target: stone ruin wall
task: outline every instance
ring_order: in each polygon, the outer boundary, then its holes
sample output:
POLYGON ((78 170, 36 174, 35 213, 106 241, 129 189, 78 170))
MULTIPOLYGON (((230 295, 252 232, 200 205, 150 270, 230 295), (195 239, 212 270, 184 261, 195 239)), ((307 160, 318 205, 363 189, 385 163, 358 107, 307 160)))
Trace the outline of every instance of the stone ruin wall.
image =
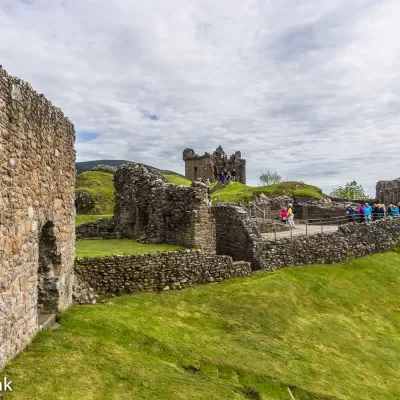
POLYGON ((185 177, 190 180, 195 181, 201 178, 204 180, 209 179, 212 181, 219 181, 219 173, 226 170, 228 172, 235 168, 237 176, 236 181, 246 184, 246 160, 241 158, 241 154, 238 150, 234 155, 230 155, 229 159, 220 145, 213 154, 206 153, 201 156, 197 155, 192 149, 185 149, 183 152, 183 159, 185 162, 185 177))
POLYGON ((75 155, 74 148, 75 134, 73 125, 63 114, 41 95, 36 93, 29 84, 10 76, 0 68, 0 234, 0 369, 29 343, 39 329, 38 314, 55 312, 68 306, 72 300, 72 281, 74 257, 74 220, 73 211, 75 176, 75 155))
POLYGON ((211 208, 207 203, 208 194, 206 185, 194 181, 191 187, 181 187, 168 183, 165 177, 160 173, 155 171, 151 172, 145 167, 133 163, 122 165, 114 176, 115 192, 115 204, 114 217, 110 220, 102 220, 81 225, 76 230, 77 238, 109 238, 113 237, 138 239, 147 242, 173 244, 189 247, 196 247, 215 254, 215 223, 211 208))
POLYGON ((389 181, 379 181, 376 186, 376 198, 378 202, 386 205, 387 207, 391 203, 399 204, 400 200, 400 178, 389 181))
POLYGON ((213 207, 213 211, 216 223, 216 236, 217 254, 231 256, 236 261, 241 260, 251 262, 253 266, 257 267, 254 257, 257 242, 260 236, 260 231, 256 220, 249 217, 248 213, 241 207, 228 204, 221 204, 213 207))
POLYGON ((86 290, 76 290, 76 302, 90 302, 94 296, 90 296, 86 299, 81 297, 81 293, 87 291, 89 286, 97 294, 119 294, 143 291, 164 291, 180 289, 197 284, 202 284, 222 281, 231 278, 251 275, 251 268, 249 263, 244 261, 234 262, 231 257, 206 253, 199 250, 183 250, 185 251, 111 257, 90 259, 75 259, 75 272, 82 288, 86 290))

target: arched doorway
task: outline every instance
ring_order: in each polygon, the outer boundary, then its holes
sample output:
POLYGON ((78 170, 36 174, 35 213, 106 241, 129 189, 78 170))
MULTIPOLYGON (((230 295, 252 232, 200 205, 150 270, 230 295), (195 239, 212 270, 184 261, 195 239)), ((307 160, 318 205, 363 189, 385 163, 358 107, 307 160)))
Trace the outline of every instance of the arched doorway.
POLYGON ((47 320, 49 315, 55 314, 58 310, 59 296, 59 290, 58 277, 55 273, 55 267, 59 267, 61 264, 61 255, 57 255, 56 238, 54 234, 54 227, 53 223, 49 221, 43 227, 40 233, 39 242, 39 262, 37 288, 38 293, 37 304, 37 309, 39 325, 41 325, 47 320))

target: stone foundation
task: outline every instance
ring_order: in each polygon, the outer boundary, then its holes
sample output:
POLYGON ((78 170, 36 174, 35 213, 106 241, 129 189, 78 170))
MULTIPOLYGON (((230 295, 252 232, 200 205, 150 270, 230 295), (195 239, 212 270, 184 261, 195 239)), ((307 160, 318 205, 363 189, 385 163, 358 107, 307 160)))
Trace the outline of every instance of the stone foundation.
POLYGON ((36 93, 29 84, 10 76, 0 68, 0 257, 0 369, 32 340, 39 328, 39 316, 57 311, 67 307, 72 301, 72 281, 74 257, 74 218, 73 213, 75 174, 75 155, 74 148, 75 134, 73 124, 55 107, 41 95, 36 93))

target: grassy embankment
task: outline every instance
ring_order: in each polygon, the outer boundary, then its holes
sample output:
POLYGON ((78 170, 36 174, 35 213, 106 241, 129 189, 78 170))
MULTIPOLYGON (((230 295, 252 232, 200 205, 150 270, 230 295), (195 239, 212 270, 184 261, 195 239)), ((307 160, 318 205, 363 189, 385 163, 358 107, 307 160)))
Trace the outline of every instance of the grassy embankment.
POLYGON ((135 240, 127 239, 112 239, 106 240, 83 240, 77 241, 75 246, 76 250, 76 258, 90 258, 105 257, 113 255, 123 255, 140 254, 158 252, 176 251, 185 249, 184 247, 165 244, 145 244, 139 243, 135 240))
POLYGON ((146 293, 115 298, 110 303, 94 306, 74 306, 61 314, 61 329, 41 332, 25 352, 2 372, 13 382, 13 393, 7 393, 6 400, 53 400, 57 399, 108 400, 155 399, 160 400, 233 399, 290 400, 286 386, 291 386, 296 400, 331 400, 335 399, 364 400, 391 400, 400 398, 400 374, 399 365, 400 341, 400 253, 389 252, 333 265, 288 268, 272 274, 264 274, 162 294, 146 293))

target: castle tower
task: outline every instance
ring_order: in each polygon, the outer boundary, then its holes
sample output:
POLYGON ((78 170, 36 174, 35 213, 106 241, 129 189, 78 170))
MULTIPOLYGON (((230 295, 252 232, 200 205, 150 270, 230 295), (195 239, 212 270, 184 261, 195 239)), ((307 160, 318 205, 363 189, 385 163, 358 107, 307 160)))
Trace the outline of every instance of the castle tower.
POLYGON ((219 174, 224 171, 231 172, 234 168, 236 172, 236 181, 246 184, 246 160, 241 158, 241 153, 239 150, 234 154, 229 159, 220 145, 213 154, 207 153, 201 156, 196 154, 193 149, 186 148, 183 152, 183 159, 185 162, 185 177, 190 180, 195 181, 201 178, 204 180, 209 179, 213 181, 219 180, 219 174))

